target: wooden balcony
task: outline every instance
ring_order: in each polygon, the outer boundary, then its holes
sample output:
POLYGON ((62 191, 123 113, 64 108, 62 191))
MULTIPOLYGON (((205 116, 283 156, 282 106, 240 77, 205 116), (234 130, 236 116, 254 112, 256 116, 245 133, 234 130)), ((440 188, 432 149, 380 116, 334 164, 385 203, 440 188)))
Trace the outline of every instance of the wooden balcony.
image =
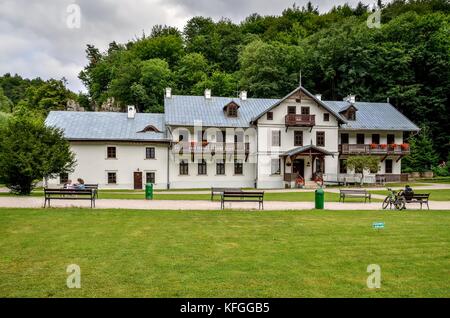
POLYGON ((213 142, 203 142, 199 143, 195 142, 178 142, 173 145, 173 152, 192 153, 209 153, 213 154, 218 153, 226 153, 243 154, 248 155, 250 151, 250 145, 248 142, 244 143, 235 143, 213 142))
POLYGON ((406 155, 410 153, 410 149, 409 144, 390 144, 388 145, 384 144, 340 144, 339 147, 339 152, 344 155, 406 155))
POLYGON ((315 115, 292 114, 289 114, 285 116, 285 126, 290 126, 311 127, 315 125, 315 115))

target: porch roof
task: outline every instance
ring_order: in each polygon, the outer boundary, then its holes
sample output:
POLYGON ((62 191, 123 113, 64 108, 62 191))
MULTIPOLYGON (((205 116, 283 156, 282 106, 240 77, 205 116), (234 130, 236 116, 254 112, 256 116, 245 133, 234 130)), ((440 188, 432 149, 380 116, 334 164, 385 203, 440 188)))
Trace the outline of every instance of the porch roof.
POLYGON ((327 151, 323 149, 317 147, 313 145, 305 145, 307 146, 302 146, 294 148, 280 155, 280 157, 284 157, 298 155, 302 154, 307 155, 325 155, 323 156, 329 155, 334 156, 333 153, 327 151))

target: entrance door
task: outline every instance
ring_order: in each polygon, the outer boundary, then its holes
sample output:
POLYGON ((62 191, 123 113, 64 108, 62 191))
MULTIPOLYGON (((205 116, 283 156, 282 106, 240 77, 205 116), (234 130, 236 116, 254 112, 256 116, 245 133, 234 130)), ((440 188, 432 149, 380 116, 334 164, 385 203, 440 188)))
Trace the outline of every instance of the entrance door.
POLYGON ((299 174, 300 176, 304 177, 304 159, 295 159, 292 164, 292 168, 293 174, 299 174))
POLYGON ((134 189, 142 189, 142 172, 134 172, 134 189))

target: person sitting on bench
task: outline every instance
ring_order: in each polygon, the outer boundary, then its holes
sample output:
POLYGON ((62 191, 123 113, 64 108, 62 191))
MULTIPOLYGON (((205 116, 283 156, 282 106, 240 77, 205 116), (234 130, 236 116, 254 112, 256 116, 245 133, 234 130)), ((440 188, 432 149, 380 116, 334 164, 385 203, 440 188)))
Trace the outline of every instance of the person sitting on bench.
POLYGON ((77 179, 78 183, 76 186, 76 189, 80 190, 84 190, 85 188, 84 180, 80 178, 77 179))
POLYGON ((72 184, 72 180, 69 179, 63 186, 64 189, 74 189, 74 185, 72 184))
POLYGON ((411 200, 414 194, 414 192, 412 188, 408 185, 406 185, 404 190, 403 192, 403 196, 404 196, 406 200, 411 200))

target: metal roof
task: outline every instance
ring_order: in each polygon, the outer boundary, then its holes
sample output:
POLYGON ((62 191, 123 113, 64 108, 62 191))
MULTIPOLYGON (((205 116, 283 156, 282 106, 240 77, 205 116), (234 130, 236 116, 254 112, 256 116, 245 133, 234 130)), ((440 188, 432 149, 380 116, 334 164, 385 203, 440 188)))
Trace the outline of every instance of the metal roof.
POLYGON ((180 126, 193 126, 195 121, 201 121, 203 127, 249 127, 253 118, 262 113, 280 100, 278 99, 269 99, 249 98, 243 101, 239 98, 221 97, 212 96, 209 100, 202 96, 196 96, 174 95, 170 98, 165 98, 165 117, 167 125, 180 126), (223 110, 224 106, 232 101, 239 105, 238 117, 234 118, 227 117, 223 110))
MULTIPOLYGON (((386 130, 409 131, 419 131, 420 129, 412 122, 392 105, 388 103, 360 102, 356 101, 353 105, 357 108, 355 121, 347 120, 346 124, 342 124, 340 128, 350 130, 386 130)), ((322 101, 337 113, 348 108, 350 103, 346 101, 322 101)))
POLYGON ((101 140, 146 141, 166 141, 164 114, 144 113, 136 113, 135 118, 131 119, 127 118, 127 113, 109 112, 85 112, 63 111, 51 111, 48 116, 45 122, 47 126, 51 126, 59 128, 63 130, 65 138, 71 140, 101 140), (161 132, 139 132, 151 124, 161 132))
POLYGON ((302 146, 291 149, 290 150, 283 153, 279 156, 293 156, 293 155, 301 153, 311 149, 312 150, 322 153, 325 155, 329 155, 334 156, 333 153, 327 151, 323 149, 317 147, 313 145, 305 145, 307 146, 302 146))
POLYGON ((300 90, 305 94, 315 101, 318 104, 324 108, 328 111, 334 116, 335 116, 340 123, 346 123, 347 119, 339 115, 334 109, 330 108, 320 99, 319 99, 302 86, 298 86, 298 87, 289 93, 284 97, 278 100, 272 105, 253 119, 253 121, 256 121, 266 113, 277 106, 282 102, 298 91, 300 90))

